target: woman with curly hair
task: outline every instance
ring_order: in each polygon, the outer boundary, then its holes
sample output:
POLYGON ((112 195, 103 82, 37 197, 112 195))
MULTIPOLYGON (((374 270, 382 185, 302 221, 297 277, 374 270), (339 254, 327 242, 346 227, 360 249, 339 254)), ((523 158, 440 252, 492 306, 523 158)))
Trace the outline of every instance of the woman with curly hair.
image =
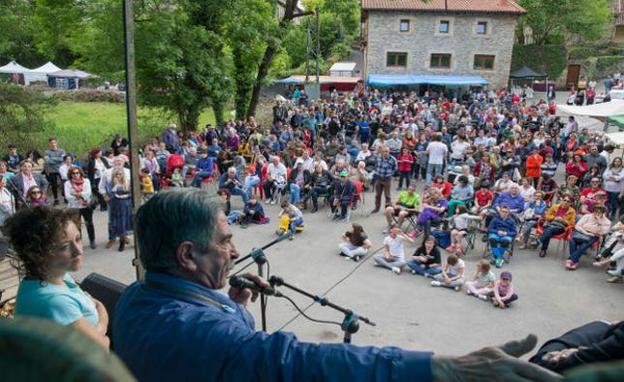
POLYGON ((36 208, 22 209, 7 219, 2 229, 16 253, 18 260, 16 265, 22 277, 17 294, 15 312, 16 316, 33 316, 51 320, 65 326, 70 326, 90 337, 106 348, 110 345, 106 334, 108 323, 108 315, 103 304, 82 291, 69 273, 78 271, 82 267, 83 249, 79 212, 73 209, 58 209, 46 206, 36 208))

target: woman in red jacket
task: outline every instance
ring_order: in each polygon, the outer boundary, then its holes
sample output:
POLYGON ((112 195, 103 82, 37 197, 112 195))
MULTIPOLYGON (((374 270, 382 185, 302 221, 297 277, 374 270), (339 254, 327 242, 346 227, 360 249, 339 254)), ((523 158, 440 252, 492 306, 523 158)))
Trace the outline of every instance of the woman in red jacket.
POLYGON ((537 181, 541 175, 541 165, 544 161, 544 159, 539 153, 539 148, 535 145, 531 155, 527 157, 526 162, 526 171, 525 176, 530 179, 533 179, 534 184, 537 184, 537 181))
POLYGON ((584 174, 586 173, 588 168, 586 163, 583 160, 581 154, 574 154, 571 161, 566 164, 566 178, 572 175, 576 176, 579 179, 583 179, 584 174))

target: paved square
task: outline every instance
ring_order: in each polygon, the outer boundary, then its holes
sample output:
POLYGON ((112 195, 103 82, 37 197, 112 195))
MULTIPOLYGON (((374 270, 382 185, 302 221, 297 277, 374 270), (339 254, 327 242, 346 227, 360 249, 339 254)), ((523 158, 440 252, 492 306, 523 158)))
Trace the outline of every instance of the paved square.
MULTIPOLYGON (((563 246, 554 240, 545 259, 539 258, 534 250, 516 250, 510 264, 502 268, 513 273, 514 288, 520 299, 509 309, 501 310, 475 298, 444 288, 431 288, 428 279, 405 272, 398 276, 387 270, 373 266, 372 258, 361 264, 344 260, 339 254, 338 245, 342 233, 350 228, 350 224, 330 222, 325 207, 315 214, 305 213, 305 230, 292 241, 284 241, 267 250, 271 273, 283 277, 286 281, 310 292, 326 295, 332 302, 352 309, 376 322, 377 326, 373 327, 361 323, 359 332, 353 336, 353 343, 359 345, 392 345, 417 350, 430 350, 442 354, 461 354, 483 346, 495 344, 534 333, 543 341, 591 320, 621 320, 624 309, 624 287, 620 284, 607 284, 605 272, 591 266, 591 258, 585 255, 577 272, 569 272, 564 267, 563 246)), ((267 313, 269 333, 282 328, 296 333, 300 339, 313 342, 341 342, 342 334, 338 326, 313 323, 298 315, 295 309, 284 299, 269 298, 267 313)), ((86 249, 84 269, 76 275, 79 280, 92 272, 97 272, 125 283, 135 281, 135 271, 131 265, 132 247, 121 253, 103 248, 106 238, 106 215, 99 212, 95 214, 99 249, 95 251, 86 249)), ((234 239, 242 256, 255 247, 260 247, 275 238, 277 206, 266 206, 267 214, 272 220, 270 224, 243 229, 233 225, 234 239)), ((374 194, 366 193, 365 215, 358 211, 354 212, 352 221, 361 223, 376 249, 381 246, 385 221, 381 213, 370 216, 374 194)), ((316 304, 305 312, 313 318, 338 321, 343 318, 340 313, 316 304)), ((483 244, 478 240, 476 247, 466 258, 466 276, 471 277, 483 251, 483 244)), ((279 289, 305 308, 311 301, 284 288, 279 289)), ((259 306, 257 302, 250 307, 256 319, 256 328, 261 328, 259 306)), ((411 255, 417 245, 407 245, 405 255, 411 255)), ((233 209, 240 206, 239 198, 234 198, 233 209)), ((249 269, 255 271, 254 264, 249 269)))

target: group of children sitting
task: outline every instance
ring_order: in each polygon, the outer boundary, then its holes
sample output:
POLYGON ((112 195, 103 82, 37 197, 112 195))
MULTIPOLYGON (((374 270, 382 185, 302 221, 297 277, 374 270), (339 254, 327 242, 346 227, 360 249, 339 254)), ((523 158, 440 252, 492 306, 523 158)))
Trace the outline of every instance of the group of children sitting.
POLYGON ((501 272, 498 281, 487 260, 478 261, 475 272, 469 281, 465 281, 465 263, 460 257, 452 253, 446 258, 446 263, 442 267, 440 253, 435 244, 435 238, 429 236, 423 240, 423 244, 412 254, 412 259, 406 263, 411 269, 412 274, 417 274, 434 279, 430 282, 432 287, 444 287, 460 291, 465 284, 466 293, 485 301, 491 301, 494 306, 501 308, 506 308, 518 298, 512 288, 512 274, 508 271, 501 272))

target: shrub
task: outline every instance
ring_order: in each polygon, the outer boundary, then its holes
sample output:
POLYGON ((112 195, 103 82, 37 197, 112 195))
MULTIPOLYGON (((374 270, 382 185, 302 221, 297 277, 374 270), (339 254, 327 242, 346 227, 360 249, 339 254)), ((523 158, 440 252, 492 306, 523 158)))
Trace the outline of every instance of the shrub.
POLYGON ((123 103, 125 100, 125 93, 114 91, 105 91, 93 89, 77 89, 79 90, 65 91, 55 91, 52 93, 54 97, 60 101, 85 102, 100 102, 123 103))
POLYGON ((539 72, 543 72, 547 74, 549 78, 554 79, 559 78, 566 68, 567 62, 567 52, 565 47, 561 45, 546 45, 542 46, 534 45, 515 45, 513 49, 512 64, 512 71, 520 68, 525 65, 534 70, 539 72))

